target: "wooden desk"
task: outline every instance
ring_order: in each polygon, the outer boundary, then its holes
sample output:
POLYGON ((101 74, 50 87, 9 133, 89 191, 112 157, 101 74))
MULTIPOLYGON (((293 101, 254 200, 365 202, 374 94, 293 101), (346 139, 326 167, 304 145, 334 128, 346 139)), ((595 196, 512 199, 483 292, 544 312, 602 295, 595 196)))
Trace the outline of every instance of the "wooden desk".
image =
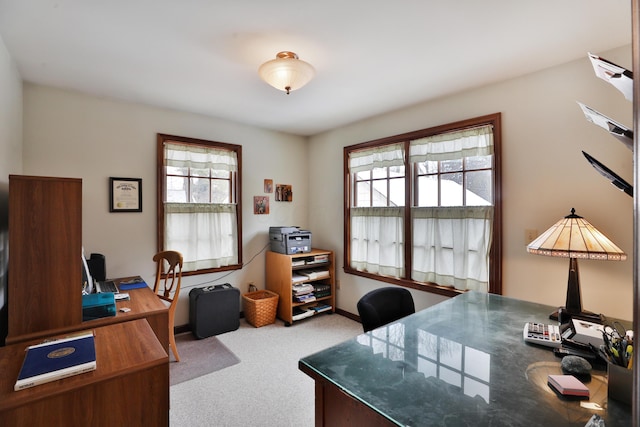
POLYGON ((547 385, 547 374, 561 374, 560 359, 548 348, 525 343, 522 337, 525 322, 547 322, 552 307, 489 294, 469 292, 416 313, 390 325, 384 326, 304 358, 299 361, 299 368, 315 380, 316 406, 315 416, 316 426, 415 426, 438 425, 583 427, 594 413, 603 417, 607 427, 631 426, 631 407, 608 398, 606 371, 593 371, 591 381, 587 383, 591 394, 589 401, 562 400, 547 385))
POLYGON ((95 427, 134 426, 169 426, 169 356, 155 336, 146 320, 138 319, 94 328, 97 370, 18 391, 12 390, 23 361, 26 346, 42 341, 37 340, 7 346, 0 349, 0 423, 4 426, 91 426, 95 427))
MULTIPOLYGON (((55 335, 65 334, 73 331, 96 327, 139 319, 146 319, 165 350, 168 351, 169 347, 168 327, 168 309, 149 287, 127 291, 130 296, 130 300, 116 302, 117 311, 115 316, 106 317, 84 322, 66 327, 35 332, 35 333, 7 337, 6 342, 10 344, 18 343, 55 335), (131 311, 124 313, 118 310, 123 307, 131 308, 131 311)), ((116 283, 121 280, 125 280, 125 278, 120 279, 115 279, 116 283)))

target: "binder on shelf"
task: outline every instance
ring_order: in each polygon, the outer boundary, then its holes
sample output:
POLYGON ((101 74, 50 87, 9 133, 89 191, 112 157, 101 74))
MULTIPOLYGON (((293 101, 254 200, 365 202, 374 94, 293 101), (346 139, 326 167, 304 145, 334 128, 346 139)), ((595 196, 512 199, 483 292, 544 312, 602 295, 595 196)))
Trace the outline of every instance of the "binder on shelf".
POLYGON ((82 335, 52 341, 30 346, 26 350, 25 358, 14 387, 16 391, 90 371, 96 370, 96 359, 95 344, 93 332, 88 332, 82 335))
POLYGON ((326 297, 331 295, 331 286, 327 284, 315 284, 313 285, 314 289, 314 293, 316 297, 317 298, 321 298, 326 297))
POLYGON ((592 53, 587 53, 594 69, 596 76, 608 82, 618 89, 625 97, 628 101, 633 101, 633 73, 630 71, 592 53))
POLYGON ((608 131, 613 136, 620 140, 627 148, 633 151, 633 132, 632 130, 589 107, 582 103, 578 102, 587 120, 596 125, 608 131))
POLYGON ((332 310, 332 306, 325 304, 320 303, 314 306, 308 308, 312 310, 313 310, 316 314, 327 311, 331 311, 332 310))

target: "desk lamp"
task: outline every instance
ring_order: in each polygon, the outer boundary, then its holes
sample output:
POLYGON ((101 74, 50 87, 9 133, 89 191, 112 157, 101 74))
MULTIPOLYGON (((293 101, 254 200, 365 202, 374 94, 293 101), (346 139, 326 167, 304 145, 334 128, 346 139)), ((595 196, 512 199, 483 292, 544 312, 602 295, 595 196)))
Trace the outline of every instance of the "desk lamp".
MULTIPOLYGON (((582 217, 575 214, 573 207, 570 214, 557 222, 527 246, 527 251, 534 254, 557 257, 569 258, 569 272, 565 307, 563 313, 569 318, 574 317, 593 322, 602 323, 599 315, 582 309, 577 259, 614 260, 621 261, 626 259, 627 255, 604 235, 582 217)), ((548 316, 554 320, 558 320, 558 310, 548 316)))

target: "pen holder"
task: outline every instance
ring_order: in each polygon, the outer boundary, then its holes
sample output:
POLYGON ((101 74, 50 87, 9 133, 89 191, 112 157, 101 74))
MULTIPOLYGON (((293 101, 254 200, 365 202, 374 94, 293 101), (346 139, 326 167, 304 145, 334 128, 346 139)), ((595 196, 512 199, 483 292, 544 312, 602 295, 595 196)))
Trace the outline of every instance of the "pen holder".
POLYGON ((632 394, 632 382, 633 384, 632 370, 615 364, 609 363, 608 366, 608 397, 631 406, 632 394))

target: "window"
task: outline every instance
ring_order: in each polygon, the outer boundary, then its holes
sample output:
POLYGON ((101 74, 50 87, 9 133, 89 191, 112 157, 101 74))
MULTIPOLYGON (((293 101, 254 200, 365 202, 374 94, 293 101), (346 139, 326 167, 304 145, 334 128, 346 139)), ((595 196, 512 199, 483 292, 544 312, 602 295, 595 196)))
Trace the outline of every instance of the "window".
POLYGON ((189 138, 158 134, 158 234, 159 250, 175 250, 182 253, 184 259, 183 274, 194 274, 241 268, 242 260, 241 231, 241 146, 189 138))
POLYGON ((500 190, 500 114, 487 116, 347 147, 344 151, 345 161, 346 226, 345 231, 345 271, 388 282, 450 295, 470 289, 501 293, 500 248, 501 221, 500 190))

